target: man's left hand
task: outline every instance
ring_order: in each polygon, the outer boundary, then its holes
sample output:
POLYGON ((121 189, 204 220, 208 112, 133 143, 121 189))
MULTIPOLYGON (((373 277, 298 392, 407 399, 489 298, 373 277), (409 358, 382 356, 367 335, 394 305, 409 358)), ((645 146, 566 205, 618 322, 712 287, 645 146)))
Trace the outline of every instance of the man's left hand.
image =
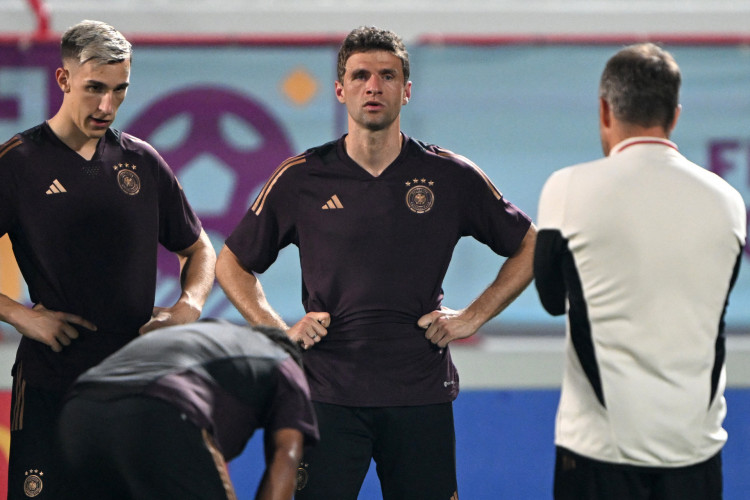
POLYGON ((442 306, 441 309, 433 311, 421 317, 418 321, 418 325, 422 328, 426 329, 425 337, 440 348, 444 348, 452 341, 469 337, 475 333, 476 329, 466 316, 465 311, 456 311, 442 306))

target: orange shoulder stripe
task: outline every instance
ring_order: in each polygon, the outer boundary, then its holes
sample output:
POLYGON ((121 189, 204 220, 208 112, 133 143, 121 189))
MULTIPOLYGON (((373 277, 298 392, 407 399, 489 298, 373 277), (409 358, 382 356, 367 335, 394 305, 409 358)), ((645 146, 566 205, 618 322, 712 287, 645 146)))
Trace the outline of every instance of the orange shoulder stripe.
POLYGON ((494 196, 497 200, 501 200, 503 196, 501 192, 497 189, 488 176, 473 162, 467 158, 463 156, 459 155, 447 150, 443 150, 438 154, 441 156, 456 158, 470 166, 473 169, 480 175, 494 196))
POLYGON ((14 148, 22 144, 22 140, 18 137, 14 137, 0 147, 0 159, 8 152, 14 148))
POLYGON ((303 155, 299 155, 288 159, 279 166, 274 172, 264 186, 255 201, 251 207, 251 210, 257 215, 259 215, 271 190, 283 173, 287 171, 291 167, 305 162, 307 158, 303 155))

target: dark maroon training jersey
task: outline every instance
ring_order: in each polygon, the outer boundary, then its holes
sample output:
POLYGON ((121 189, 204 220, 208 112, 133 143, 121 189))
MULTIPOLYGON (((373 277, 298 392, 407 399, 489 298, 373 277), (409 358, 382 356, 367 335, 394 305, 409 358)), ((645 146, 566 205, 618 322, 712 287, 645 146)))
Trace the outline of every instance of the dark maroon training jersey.
POLYGON ((298 429, 304 435, 307 445, 316 442, 319 436, 308 384, 301 368, 285 350, 261 332, 249 327, 218 320, 205 320, 156 330, 140 337, 83 374, 73 386, 71 396, 105 401, 130 396, 147 396, 162 399, 182 411, 195 425, 210 432, 227 461, 239 455, 256 429, 261 428, 271 432, 284 428, 298 429))
POLYGON ((164 161, 151 146, 127 134, 110 129, 100 141, 93 158, 87 161, 60 141, 45 123, 15 136, 0 148, 0 235, 9 234, 16 259, 28 287, 31 300, 49 309, 80 315, 98 326, 96 333, 79 327, 80 337, 58 354, 42 343, 22 337, 14 370, 21 369, 23 377, 30 385, 57 390, 63 389, 81 373, 135 337, 139 327, 149 320, 154 305, 157 267, 157 249, 159 242, 171 251, 183 250, 195 242, 200 234, 200 222, 190 207, 177 180, 164 161))
POLYGON ((377 178, 370 175, 346 154, 343 138, 308 151, 283 163, 271 177, 250 209, 226 243, 247 270, 262 273, 274 262, 280 249, 292 243, 299 247, 303 286, 303 304, 306 311, 323 311, 332 314, 328 335, 305 354, 305 365, 315 401, 354 406, 392 406, 429 404, 452 401, 458 393, 458 377, 448 349, 440 349, 427 340, 417 322, 421 316, 440 307, 443 296, 442 283, 458 239, 470 235, 504 257, 516 252, 531 223, 528 217, 505 199, 480 169, 466 159, 438 147, 405 137, 400 156, 377 178))

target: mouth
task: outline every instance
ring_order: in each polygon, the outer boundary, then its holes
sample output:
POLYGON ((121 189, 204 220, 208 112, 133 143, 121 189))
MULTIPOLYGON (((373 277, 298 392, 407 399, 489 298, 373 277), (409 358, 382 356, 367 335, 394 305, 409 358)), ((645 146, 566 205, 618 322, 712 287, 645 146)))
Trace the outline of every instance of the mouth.
POLYGON ((95 127, 100 128, 105 128, 109 126, 111 122, 111 120, 103 119, 92 116, 91 115, 90 120, 95 127))

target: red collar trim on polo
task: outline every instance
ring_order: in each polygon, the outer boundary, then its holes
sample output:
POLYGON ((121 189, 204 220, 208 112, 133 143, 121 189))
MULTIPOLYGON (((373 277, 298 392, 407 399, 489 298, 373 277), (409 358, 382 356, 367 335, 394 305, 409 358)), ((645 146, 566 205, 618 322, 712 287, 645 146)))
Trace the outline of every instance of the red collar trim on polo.
POLYGON ((654 137, 638 137, 624 140, 618 144, 613 148, 611 153, 614 154, 619 153, 631 146, 646 144, 660 144, 672 148, 677 151, 678 149, 676 144, 668 140, 654 137))

